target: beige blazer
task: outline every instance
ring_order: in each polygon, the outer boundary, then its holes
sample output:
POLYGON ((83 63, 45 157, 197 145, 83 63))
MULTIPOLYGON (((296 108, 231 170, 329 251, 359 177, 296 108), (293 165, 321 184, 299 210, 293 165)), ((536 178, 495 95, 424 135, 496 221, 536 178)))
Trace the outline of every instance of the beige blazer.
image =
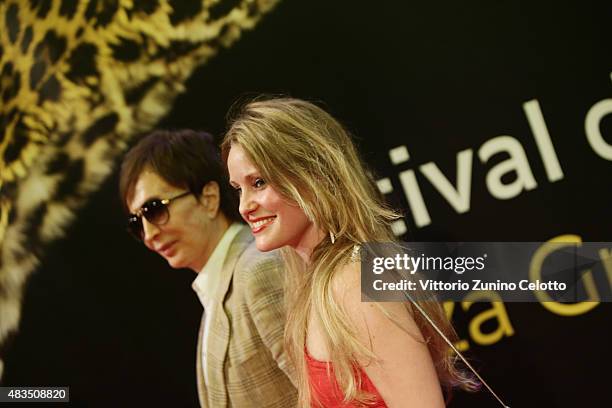
POLYGON ((222 278, 213 303, 205 313, 205 319, 211 319, 207 346, 206 367, 202 366, 203 319, 200 328, 196 360, 198 393, 201 406, 210 408, 241 407, 275 408, 296 407, 297 393, 294 384, 294 372, 283 346, 283 335, 285 316, 283 301, 283 287, 284 273, 278 254, 261 253, 256 249, 253 237, 246 226, 236 236, 230 245, 222 270, 222 278), (202 370, 206 370, 207 384, 202 370))

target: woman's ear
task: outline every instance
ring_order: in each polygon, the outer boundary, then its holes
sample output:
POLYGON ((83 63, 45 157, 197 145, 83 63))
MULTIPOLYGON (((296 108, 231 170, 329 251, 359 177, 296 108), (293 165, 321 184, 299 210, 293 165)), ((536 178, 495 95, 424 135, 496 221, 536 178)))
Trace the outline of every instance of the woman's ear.
POLYGON ((219 211, 220 203, 220 189, 218 183, 215 181, 211 181, 203 186, 201 193, 201 204, 205 209, 208 216, 212 219, 216 218, 219 211))

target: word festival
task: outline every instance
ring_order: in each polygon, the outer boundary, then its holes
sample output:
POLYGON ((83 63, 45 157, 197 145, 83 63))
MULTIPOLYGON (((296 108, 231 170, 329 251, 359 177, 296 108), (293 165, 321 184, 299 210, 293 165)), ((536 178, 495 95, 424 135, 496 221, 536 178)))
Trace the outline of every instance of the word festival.
MULTIPOLYGON (((495 155, 504 154, 509 158, 494 165, 486 174, 486 184, 488 192, 495 198, 501 200, 508 200, 516 197, 523 192, 535 189, 538 185, 523 146, 516 138, 508 135, 499 135, 483 143, 477 151, 478 160, 485 166, 495 155), (507 183, 503 182, 504 176, 512 173, 516 175, 514 181, 507 183)), ((472 173, 474 158, 474 149, 469 148, 456 153, 456 183, 451 182, 434 161, 419 165, 418 170, 452 207, 459 214, 469 212, 471 205, 471 191, 473 180, 472 173)), ((564 178, 564 173, 541 109, 539 101, 534 99, 524 103, 522 107, 530 128, 549 182, 556 182, 564 178)), ((612 113, 612 99, 604 99, 594 104, 587 112, 584 122, 584 129, 587 141, 594 152, 605 160, 612 161, 612 145, 606 141, 601 132, 601 123, 604 117, 612 113)), ((398 174, 402 188, 416 226, 419 229, 432 223, 431 217, 417 180, 415 170, 407 169, 398 174)), ((389 156, 393 165, 397 165, 408 162, 410 155, 404 145, 389 150, 389 156)), ((382 194, 387 194, 393 191, 392 183, 388 177, 377 181, 378 187, 382 194)), ((393 229, 397 235, 402 235, 406 230, 405 224, 399 220, 400 225, 393 229)))

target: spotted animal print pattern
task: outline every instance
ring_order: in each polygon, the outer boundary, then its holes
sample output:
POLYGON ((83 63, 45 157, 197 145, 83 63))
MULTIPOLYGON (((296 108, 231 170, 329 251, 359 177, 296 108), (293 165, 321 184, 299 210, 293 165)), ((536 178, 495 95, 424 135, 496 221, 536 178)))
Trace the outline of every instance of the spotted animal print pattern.
POLYGON ((18 326, 23 288, 28 277, 38 264, 47 245, 61 236, 77 210, 109 174, 131 139, 151 129, 170 108, 175 97, 185 89, 185 82, 195 68, 204 64, 222 48, 231 46, 245 29, 252 29, 264 14, 272 9, 276 0, 0 0, 0 347, 18 326))

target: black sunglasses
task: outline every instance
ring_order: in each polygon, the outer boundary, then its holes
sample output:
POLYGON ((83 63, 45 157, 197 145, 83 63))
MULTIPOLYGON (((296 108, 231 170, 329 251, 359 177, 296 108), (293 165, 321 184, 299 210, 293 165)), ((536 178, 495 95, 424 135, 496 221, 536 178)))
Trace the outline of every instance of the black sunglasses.
POLYGON ((138 211, 134 214, 129 214, 127 222, 127 231, 138 240, 142 241, 144 237, 144 230, 142 220, 142 216, 149 222, 157 226, 166 224, 168 222, 170 214, 169 213, 168 207, 171 202, 177 199, 192 194, 188 191, 171 198, 165 199, 152 199, 144 203, 138 211))

